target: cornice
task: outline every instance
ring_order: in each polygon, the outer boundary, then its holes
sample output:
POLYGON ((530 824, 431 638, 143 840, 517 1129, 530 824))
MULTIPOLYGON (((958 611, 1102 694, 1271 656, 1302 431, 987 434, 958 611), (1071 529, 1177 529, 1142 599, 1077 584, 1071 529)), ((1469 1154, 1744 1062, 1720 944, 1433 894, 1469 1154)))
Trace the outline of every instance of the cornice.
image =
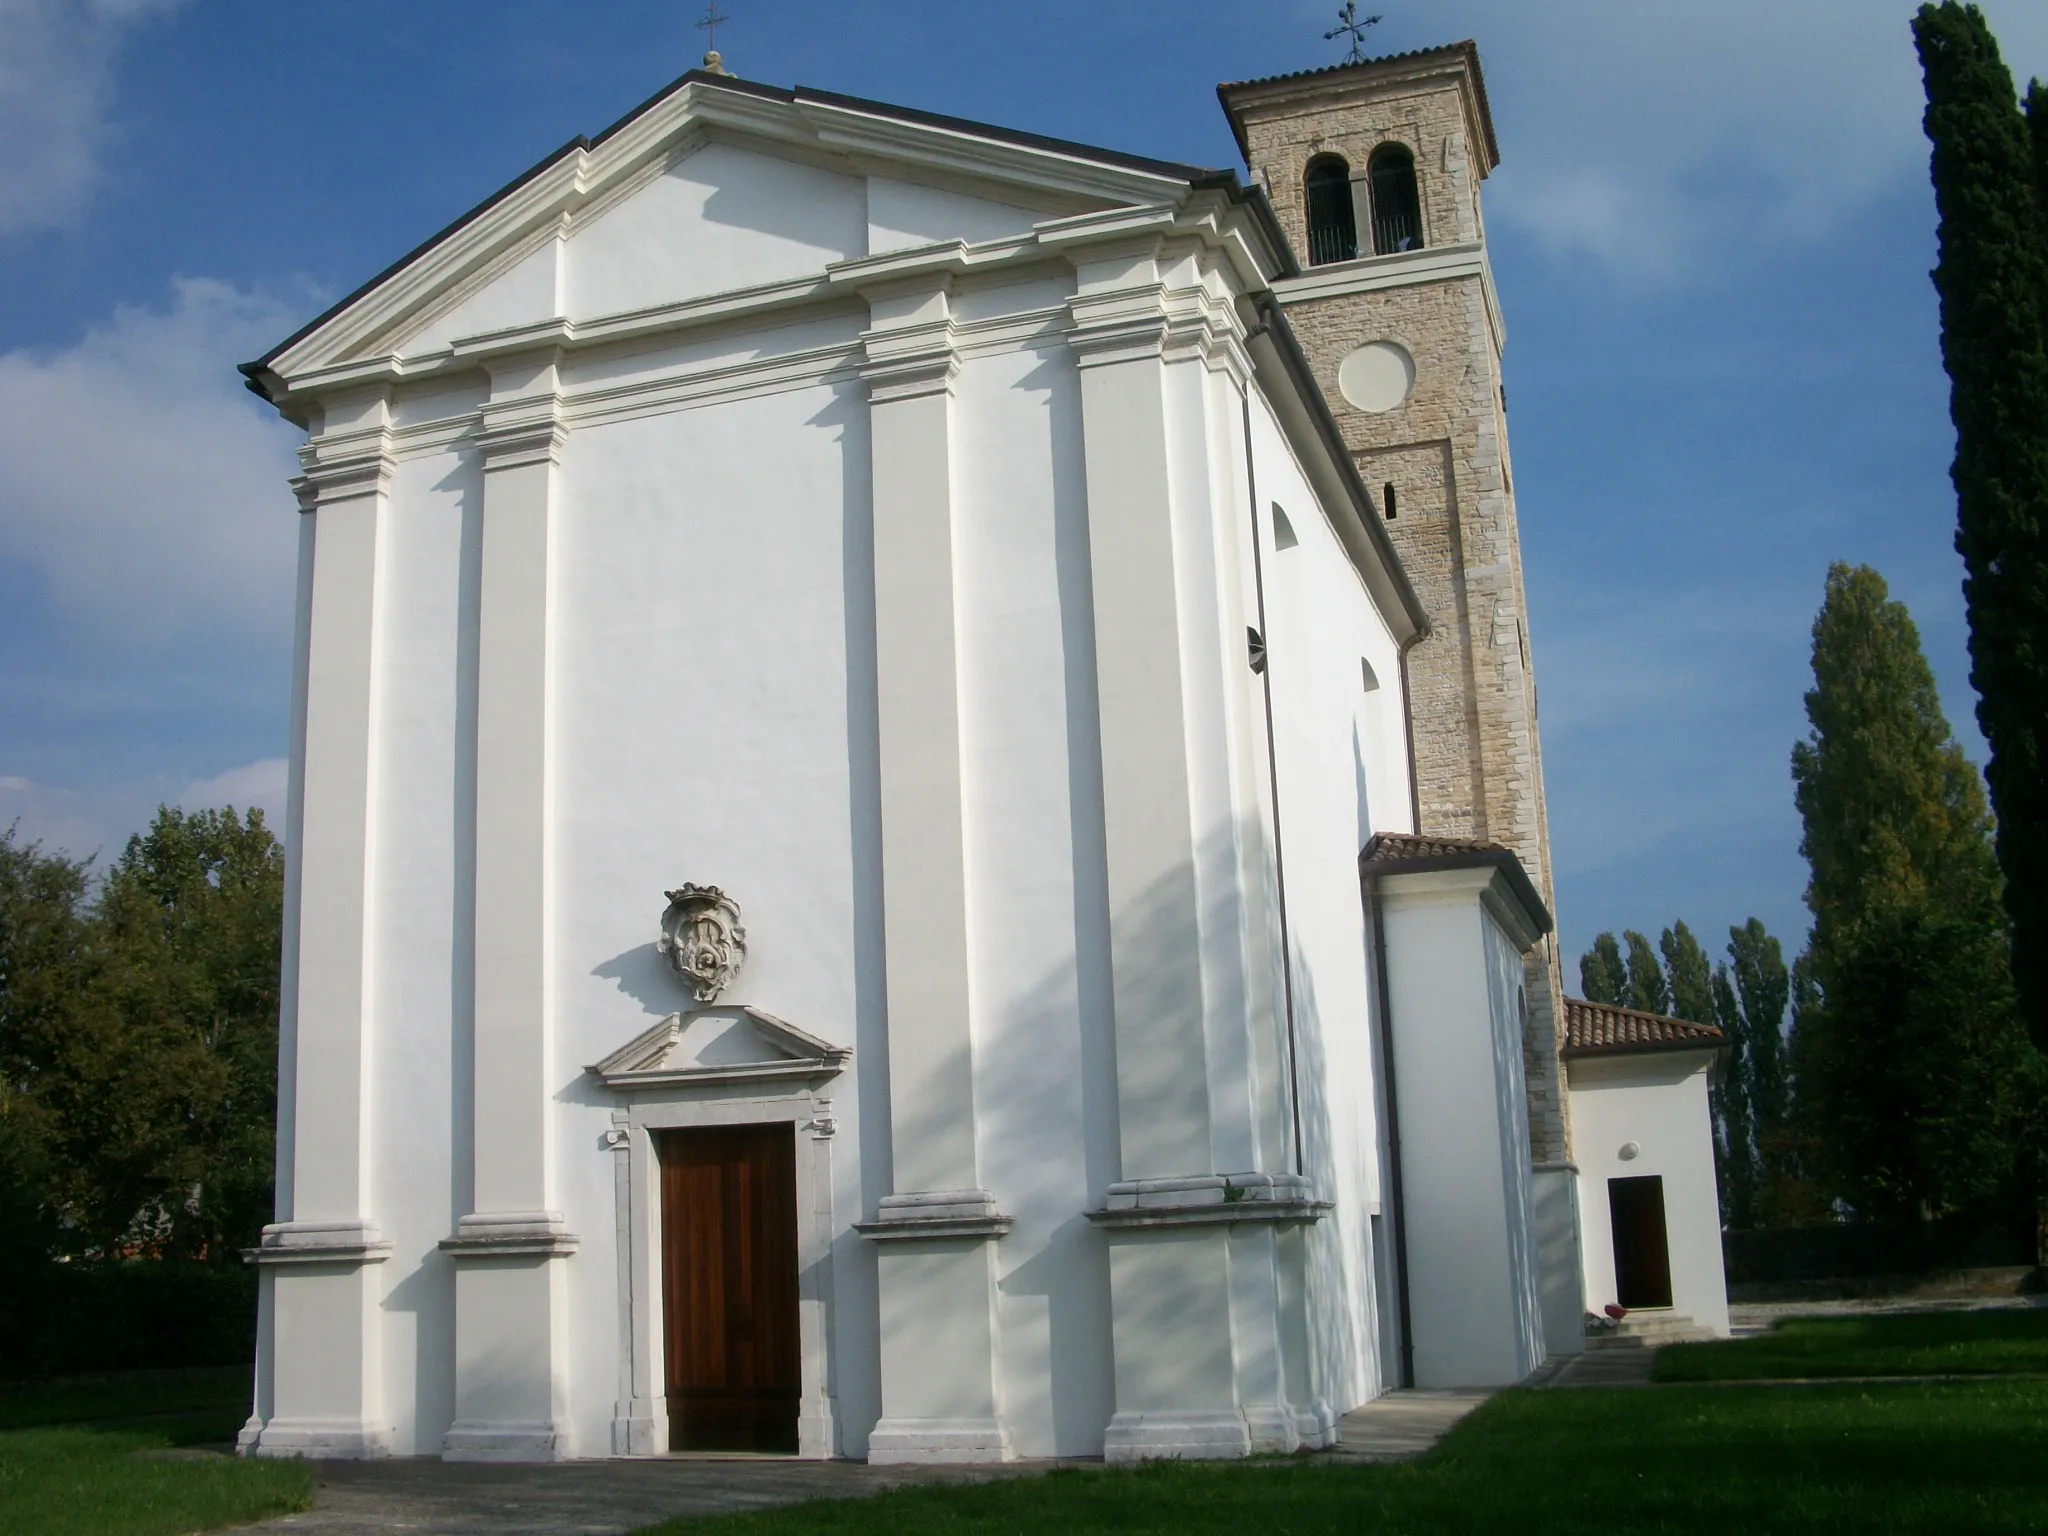
MULTIPOLYGON (((1071 263, 1102 259, 1173 236, 1192 240, 1197 249, 1220 257, 1242 284, 1247 263, 1262 287, 1264 280, 1240 233, 1218 219, 1217 208, 1206 203, 1190 212, 1166 206, 1116 209, 1041 222, 1031 234, 972 244, 958 240, 832 263, 815 277, 779 281, 581 321, 563 317, 459 338, 430 354, 355 358, 288 371, 300 348, 279 358, 279 408, 305 413, 312 402, 338 390, 411 383, 488 368, 505 357, 552 348, 567 359, 599 347, 641 342, 803 310, 820 312, 858 299, 886 284, 1023 270, 1057 261, 1071 263)), ((963 345, 983 345, 993 321, 979 321, 963 345)))
POLYGON ((714 127, 738 141, 838 158, 855 174, 899 168, 1025 191, 1041 202, 1179 205, 1189 198, 1192 184, 1186 176, 1095 159, 1056 146, 992 138, 968 129, 883 115, 854 103, 801 96, 789 100, 688 79, 593 143, 574 143, 423 248, 323 321, 253 366, 254 373, 289 382, 347 361, 376 338, 430 313, 450 292, 538 237, 572 235, 581 220, 601 215, 618 184, 644 170, 650 161, 688 152, 695 137, 714 127))
POLYGON ((1505 350, 1505 326, 1484 241, 1476 241, 1370 257, 1308 269, 1298 276, 1273 281, 1272 294, 1285 306, 1425 284, 1476 278, 1481 282, 1496 352, 1505 350))

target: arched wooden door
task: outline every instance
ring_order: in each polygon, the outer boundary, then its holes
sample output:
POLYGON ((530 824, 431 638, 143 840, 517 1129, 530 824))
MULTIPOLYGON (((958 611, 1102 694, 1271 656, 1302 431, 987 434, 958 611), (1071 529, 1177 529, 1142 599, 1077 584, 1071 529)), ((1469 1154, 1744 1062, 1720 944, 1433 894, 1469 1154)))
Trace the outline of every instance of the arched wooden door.
POLYGON ((667 1408, 671 1449, 795 1452, 797 1448, 801 1386, 794 1127, 781 1123, 664 1131, 655 1138, 660 1159, 667 1408))

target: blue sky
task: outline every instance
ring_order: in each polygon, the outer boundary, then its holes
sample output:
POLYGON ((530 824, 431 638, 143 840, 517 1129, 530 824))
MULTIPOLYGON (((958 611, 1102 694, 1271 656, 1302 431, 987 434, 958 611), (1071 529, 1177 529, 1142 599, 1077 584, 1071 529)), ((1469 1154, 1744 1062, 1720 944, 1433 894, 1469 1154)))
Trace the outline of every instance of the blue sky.
MULTIPOLYGON (((1795 949, 1806 924, 1787 756, 1802 727, 1808 633, 1829 559, 1873 563, 1918 618, 1952 721, 1976 754, 1947 466, 1952 447, 1931 287, 1934 219, 1904 0, 1380 0, 1379 51, 1479 40, 1504 156, 1484 195, 1509 336, 1506 370, 1564 944, 1574 957, 1598 928, 1690 922, 1711 944, 1754 912, 1795 949)), ((698 5, 613 0, 0 0, 0 817, 56 846, 111 855, 159 802, 280 804, 287 711, 294 435, 241 390, 234 368, 572 136, 600 129, 696 61, 698 5)), ((1176 159, 1237 166, 1213 84, 1332 62, 1332 0, 1023 0, 727 0, 721 48, 738 74, 812 85, 1176 159)), ((2048 5, 1987 0, 2014 73, 2048 75, 2048 5)))

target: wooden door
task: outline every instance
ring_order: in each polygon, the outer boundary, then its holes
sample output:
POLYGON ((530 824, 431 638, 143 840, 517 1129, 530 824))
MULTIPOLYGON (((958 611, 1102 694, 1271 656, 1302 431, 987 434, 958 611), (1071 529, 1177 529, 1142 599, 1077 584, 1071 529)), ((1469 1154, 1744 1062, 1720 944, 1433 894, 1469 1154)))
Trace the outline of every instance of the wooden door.
POLYGON ((657 1137, 662 1179, 663 1278, 667 1407, 671 1449, 796 1452, 801 1389, 794 1130, 784 1123, 660 1132, 657 1137))
POLYGON ((1669 1308, 1673 1303, 1662 1182, 1660 1175, 1612 1179, 1608 1181, 1618 1301, 1625 1308, 1669 1308))

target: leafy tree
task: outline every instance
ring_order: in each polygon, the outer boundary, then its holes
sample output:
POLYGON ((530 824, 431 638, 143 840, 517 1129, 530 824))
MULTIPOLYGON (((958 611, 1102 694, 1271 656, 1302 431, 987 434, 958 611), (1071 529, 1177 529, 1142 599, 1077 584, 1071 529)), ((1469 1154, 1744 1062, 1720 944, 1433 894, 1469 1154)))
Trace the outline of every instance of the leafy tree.
POLYGON ((1826 599, 1813 629, 1814 688, 1805 695, 1812 735, 1793 750, 1792 768, 1811 876, 1805 899, 1814 917, 1811 1000, 1801 1016, 1801 1111, 1821 1137, 1832 1189, 1865 1213, 1945 1215, 1981 1199, 2012 1171, 2012 1098, 2000 1086, 2020 1065, 1998 876, 1981 784, 1949 732, 1912 620, 1874 570, 1837 564, 1829 570, 1826 599))
POLYGON ((2036 1044, 2048 1049, 2048 218, 2040 189, 2048 177, 2048 116, 2037 84, 2024 117, 1994 39, 1978 7, 1947 1, 1921 7, 1913 23, 1928 95, 1924 126, 1932 147, 1932 176, 1940 218, 1940 253, 1934 279, 1940 298, 1943 358, 1951 383, 1951 413, 1958 439, 1952 474, 1958 497, 1957 549, 1963 557, 1977 718, 1991 753, 1985 774, 1998 818, 1996 856, 2006 876, 2003 897, 2016 933, 2013 964, 2036 1044))
POLYGON ((17 1139, 39 1160, 36 1185, 61 1227, 63 1248, 79 1256, 159 1255, 229 1263, 255 1238, 271 1204, 283 859, 259 813, 160 809, 149 831, 131 839, 88 908, 85 866, 8 843, 0 865, 0 1058, 7 1075, 7 1116, 34 1131, 17 1139), (15 901, 16 888, 29 890, 36 900, 15 901))
POLYGON ((1602 931, 1596 938, 1592 947, 1580 959, 1581 994, 1589 1001, 1621 1007, 1628 988, 1627 974, 1614 934, 1602 931))
POLYGON ((12 826, 0 839, 0 1295, 26 1295, 28 1272, 46 1261, 62 1242, 63 1212, 53 1193, 52 1118, 36 1091, 53 1063, 62 1056, 79 997, 93 969, 88 908, 89 865, 20 841, 12 826))

